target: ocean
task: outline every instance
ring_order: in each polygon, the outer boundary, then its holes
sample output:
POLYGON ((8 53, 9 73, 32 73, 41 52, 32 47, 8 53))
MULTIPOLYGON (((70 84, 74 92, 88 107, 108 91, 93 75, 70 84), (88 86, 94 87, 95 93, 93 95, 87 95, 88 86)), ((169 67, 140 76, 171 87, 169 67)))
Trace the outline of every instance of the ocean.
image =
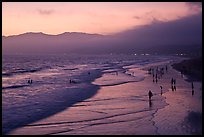
MULTIPOLYGON (((15 129, 58 113, 72 106, 77 103, 97 95, 97 91, 103 87, 108 86, 120 85, 125 83, 138 82, 143 81, 148 74, 144 69, 152 65, 167 64, 173 61, 182 59, 175 56, 137 55, 70 55, 64 54, 62 55, 4 55, 2 60, 3 64, 2 69, 2 112, 3 134, 6 134, 15 129), (29 79, 32 79, 32 84, 27 83, 29 79)), ((139 92, 136 96, 142 103, 144 92, 139 92)), ((164 107, 167 103, 162 103, 157 107, 161 108, 164 107)), ((146 109, 140 109, 137 111, 146 111, 146 109)))

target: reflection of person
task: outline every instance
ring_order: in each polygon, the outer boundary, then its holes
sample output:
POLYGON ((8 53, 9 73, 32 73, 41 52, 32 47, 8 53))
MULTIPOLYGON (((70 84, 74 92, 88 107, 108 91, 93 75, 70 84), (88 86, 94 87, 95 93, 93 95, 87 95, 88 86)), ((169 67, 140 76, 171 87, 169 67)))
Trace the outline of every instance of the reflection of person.
POLYGON ((149 107, 152 107, 152 103, 150 99, 149 102, 149 107))
POLYGON ((148 96, 149 94, 149 100, 151 100, 151 98, 153 95, 151 91, 149 90, 148 96))

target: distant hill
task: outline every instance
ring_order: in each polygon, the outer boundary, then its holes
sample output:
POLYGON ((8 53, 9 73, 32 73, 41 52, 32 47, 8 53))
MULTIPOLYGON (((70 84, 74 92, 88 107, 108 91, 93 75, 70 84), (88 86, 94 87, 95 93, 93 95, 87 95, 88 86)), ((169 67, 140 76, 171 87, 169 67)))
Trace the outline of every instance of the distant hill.
POLYGON ((2 37, 3 53, 8 54, 15 54, 20 53, 20 54, 32 52, 43 53, 64 53, 79 49, 87 43, 96 41, 96 40, 100 39, 104 36, 102 35, 96 34, 92 34, 73 32, 67 32, 57 35, 50 35, 42 33, 37 33, 30 32, 22 34, 5 37, 5 36, 2 37))
POLYGON ((186 53, 197 53, 202 51, 202 14, 192 15, 193 16, 184 17, 174 21, 165 22, 157 21, 152 22, 151 24, 133 28, 122 32, 110 35, 90 34, 86 33, 74 32, 67 32, 57 35, 50 35, 42 33, 33 33, 31 32, 18 35, 8 36, 2 36, 3 54, 32 53, 85 53, 89 54, 118 53, 149 53, 168 54, 181 52, 186 53))

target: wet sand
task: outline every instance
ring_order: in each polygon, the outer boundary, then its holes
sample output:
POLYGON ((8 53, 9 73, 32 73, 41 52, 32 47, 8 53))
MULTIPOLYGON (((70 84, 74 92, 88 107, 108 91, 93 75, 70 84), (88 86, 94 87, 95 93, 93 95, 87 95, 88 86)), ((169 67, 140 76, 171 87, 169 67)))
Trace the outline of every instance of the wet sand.
POLYGON ((197 127, 195 132, 195 127, 192 127, 192 122, 188 123, 192 117, 201 118, 193 113, 193 116, 191 112, 202 113, 202 91, 201 86, 203 85, 199 82, 194 83, 195 89, 195 94, 191 96, 191 83, 185 81, 186 77, 181 77, 179 72, 171 68, 171 64, 169 64, 168 71, 157 84, 152 82, 152 76, 147 74, 144 80, 140 82, 133 82, 110 86, 102 86, 94 96, 81 102, 75 104, 71 107, 63 111, 51 116, 23 127, 17 129, 9 133, 12 134, 19 134, 23 135, 27 134, 34 135, 74 135, 78 134, 101 135, 158 135, 160 134, 165 135, 180 134, 178 135, 203 134, 198 130, 203 128, 197 127), (173 76, 177 81, 177 90, 172 92, 170 81, 173 76), (147 94, 150 89, 152 90, 154 95, 150 105, 147 94), (163 95, 160 94, 160 85, 163 85, 163 95))

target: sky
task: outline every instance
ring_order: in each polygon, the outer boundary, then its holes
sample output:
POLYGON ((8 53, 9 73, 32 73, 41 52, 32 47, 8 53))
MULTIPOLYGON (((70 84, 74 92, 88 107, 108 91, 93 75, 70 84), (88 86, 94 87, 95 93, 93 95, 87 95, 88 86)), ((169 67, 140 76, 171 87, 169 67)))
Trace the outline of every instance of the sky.
POLYGON ((28 32, 42 32, 48 34, 52 34, 56 35, 65 32, 83 32, 88 33, 109 34, 113 34, 143 25, 154 23, 155 21, 159 21, 166 22, 179 19, 183 17, 190 16, 196 14, 202 10, 201 3, 183 2, 2 2, 2 36, 16 35, 28 32))

